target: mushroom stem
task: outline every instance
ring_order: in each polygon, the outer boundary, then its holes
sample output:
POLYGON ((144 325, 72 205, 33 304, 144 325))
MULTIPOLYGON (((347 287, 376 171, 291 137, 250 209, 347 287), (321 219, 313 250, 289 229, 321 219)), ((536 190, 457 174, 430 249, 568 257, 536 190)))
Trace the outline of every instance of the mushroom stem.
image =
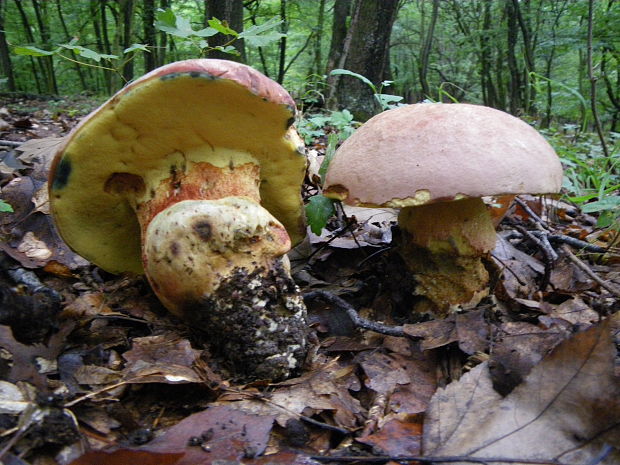
POLYGON ((456 201, 435 203, 403 208, 399 215, 399 223, 403 232, 401 255, 413 273, 417 284, 416 293, 428 299, 433 305, 435 312, 445 315, 454 305, 476 304, 486 294, 489 276, 481 260, 485 256, 494 248, 496 235, 490 216, 484 203, 480 198, 469 198, 456 201))
POLYGON ((259 166, 241 157, 241 162, 233 156, 223 167, 204 162, 190 162, 180 169, 175 164, 167 177, 145 183, 144 189, 137 189, 134 205, 142 231, 142 257, 145 272, 154 291, 164 305, 173 313, 190 322, 208 335, 214 352, 224 353, 234 372, 243 378, 280 379, 290 375, 301 363, 305 355, 306 340, 305 307, 291 276, 286 255, 292 244, 285 227, 260 204, 259 183, 259 166))

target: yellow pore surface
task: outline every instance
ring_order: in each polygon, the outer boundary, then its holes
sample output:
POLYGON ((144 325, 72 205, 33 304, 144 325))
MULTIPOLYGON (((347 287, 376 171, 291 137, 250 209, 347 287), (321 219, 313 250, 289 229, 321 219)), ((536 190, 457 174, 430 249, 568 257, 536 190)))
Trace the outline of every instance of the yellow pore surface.
POLYGON ((256 161, 260 166, 260 183, 261 203, 286 227, 294 244, 300 240, 303 214, 300 190, 306 163, 301 142, 294 132, 288 130, 294 109, 266 101, 235 82, 206 75, 180 73, 151 79, 127 92, 122 91, 89 116, 70 136, 50 181, 50 198, 56 223, 65 241, 78 253, 108 271, 142 273, 140 229, 131 203, 141 199, 128 198, 126 193, 105 192, 104 186, 112 174, 123 173, 140 176, 144 181, 147 197, 151 187, 177 170, 190 170, 194 162, 207 162, 221 167, 256 161))

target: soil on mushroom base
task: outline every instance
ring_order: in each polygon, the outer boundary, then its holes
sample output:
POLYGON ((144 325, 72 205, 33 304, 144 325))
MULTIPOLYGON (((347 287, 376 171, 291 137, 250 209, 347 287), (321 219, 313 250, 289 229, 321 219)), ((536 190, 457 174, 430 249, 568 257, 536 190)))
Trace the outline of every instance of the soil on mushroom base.
POLYGON ((229 278, 225 279, 214 294, 197 303, 188 305, 185 314, 190 315, 195 327, 203 329, 208 336, 213 353, 231 361, 234 372, 239 373, 244 377, 256 379, 278 379, 288 376, 299 367, 299 361, 303 360, 305 343, 308 331, 306 323, 306 310, 297 287, 279 260, 274 267, 267 271, 262 268, 257 269, 250 273, 246 269, 236 268, 229 278))

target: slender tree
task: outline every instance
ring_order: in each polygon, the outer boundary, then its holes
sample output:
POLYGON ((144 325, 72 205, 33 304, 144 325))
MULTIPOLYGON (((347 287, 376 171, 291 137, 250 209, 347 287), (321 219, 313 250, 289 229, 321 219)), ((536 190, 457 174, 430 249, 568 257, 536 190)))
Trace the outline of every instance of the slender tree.
POLYGON ((337 106, 336 93, 337 83, 339 79, 337 75, 330 75, 330 72, 335 69, 344 67, 344 62, 346 58, 345 50, 348 50, 347 41, 347 37, 350 41, 350 36, 347 35, 348 30, 347 21, 350 16, 351 8, 351 0, 336 0, 334 4, 332 24, 332 32, 329 51, 326 68, 327 80, 327 106, 333 109, 337 106))
POLYGON ((425 30, 424 26, 425 18, 423 13, 422 18, 421 31, 423 31, 422 38, 423 43, 419 61, 418 64, 418 74, 423 97, 427 99, 431 95, 428 79, 429 62, 433 39, 438 16, 439 6, 440 0, 433 0, 431 16, 428 26, 428 29, 425 30))
POLYGON ((142 8, 143 12, 143 31, 145 44, 148 46, 148 51, 143 52, 145 73, 156 68, 158 51, 157 46, 157 37, 156 30, 154 26, 155 18, 155 0, 143 0, 142 8))
MULTIPOLYGON (((244 9, 242 0, 205 0, 205 25, 208 20, 212 18, 216 18, 227 23, 229 27, 238 33, 243 32, 244 9)), ((218 58, 246 62, 247 58, 243 39, 233 41, 233 46, 239 55, 234 55, 217 50, 210 51, 208 56, 212 58, 218 58)), ((217 34, 209 38, 208 42, 210 47, 223 46, 234 37, 222 34, 217 34)))
POLYGON ((11 92, 17 91, 8 44, 6 39, 4 21, 6 6, 6 0, 0 0, 0 71, 6 79, 6 83, 7 89, 11 92))
MULTIPOLYGON (((349 47, 344 52, 346 56, 344 63, 344 68, 364 76, 379 87, 384 76, 389 48, 389 40, 399 3, 398 0, 358 0, 357 8, 352 19, 352 23, 347 41, 349 47)), ((341 77, 337 85, 337 97, 338 105, 349 109, 358 120, 365 121, 376 113, 377 109, 372 90, 363 81, 347 75, 341 77)))

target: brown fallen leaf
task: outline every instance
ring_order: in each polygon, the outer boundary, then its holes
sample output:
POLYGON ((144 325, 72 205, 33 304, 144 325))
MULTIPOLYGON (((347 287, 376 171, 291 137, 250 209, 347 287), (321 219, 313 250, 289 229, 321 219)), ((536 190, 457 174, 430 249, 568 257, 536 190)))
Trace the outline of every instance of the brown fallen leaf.
MULTIPOLYGON (((620 382, 614 375, 615 348, 610 337, 610 320, 601 324, 577 334, 560 345, 529 373, 521 385, 517 386, 511 394, 503 398, 493 389, 487 365, 481 364, 462 377, 460 381, 449 385, 434 395, 427 413, 423 442, 424 455, 431 456, 499 457, 514 460, 551 460, 570 465, 582 465, 597 457, 606 444, 616 448, 603 460, 595 463, 611 465, 620 463, 620 382)), ((468 463, 460 460, 458 464, 468 463)))
POLYGON ((178 464, 184 453, 160 453, 128 449, 119 449, 114 451, 89 451, 70 463, 69 465, 124 465, 129 464, 152 465, 173 465, 178 464))
POLYGON ((274 416, 266 416, 248 414, 226 406, 213 406, 204 411, 191 415, 169 429, 149 443, 140 449, 144 451, 166 453, 173 453, 184 452, 184 457, 177 465, 192 465, 218 463, 224 463, 228 460, 251 459, 262 454, 267 446, 274 420, 274 416))
POLYGON ((401 456, 412 456, 419 455, 420 451, 422 432, 422 426, 416 417, 403 416, 403 418, 394 418, 384 424, 378 432, 358 438, 357 441, 372 446, 375 453, 394 457, 401 456))

